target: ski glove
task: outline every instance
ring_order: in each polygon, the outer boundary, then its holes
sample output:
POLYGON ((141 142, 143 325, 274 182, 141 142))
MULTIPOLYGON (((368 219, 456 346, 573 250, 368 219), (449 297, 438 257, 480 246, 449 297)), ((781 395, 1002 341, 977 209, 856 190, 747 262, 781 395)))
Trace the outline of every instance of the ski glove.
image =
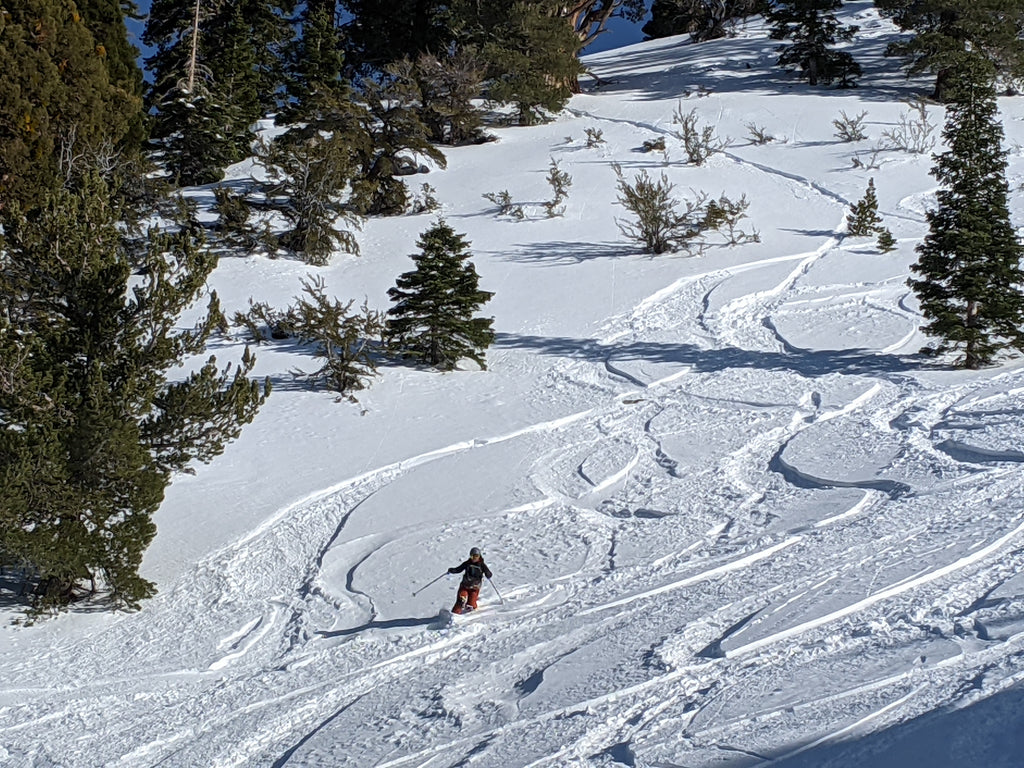
POLYGON ((449 574, 453 574, 458 573, 458 568, 454 567, 449 567, 448 571, 449 574))

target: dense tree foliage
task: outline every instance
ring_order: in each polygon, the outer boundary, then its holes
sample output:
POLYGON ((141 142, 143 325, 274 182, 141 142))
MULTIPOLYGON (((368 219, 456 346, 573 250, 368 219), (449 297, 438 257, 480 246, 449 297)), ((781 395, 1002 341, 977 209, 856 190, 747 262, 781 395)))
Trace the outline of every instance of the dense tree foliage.
POLYGON ((481 51, 489 81, 488 96, 498 102, 513 104, 516 109, 516 119, 520 125, 533 124, 543 119, 545 112, 557 112, 565 105, 582 70, 578 57, 580 42, 575 31, 560 14, 562 4, 554 0, 533 0, 509 3, 498 0, 481 0, 467 19, 467 24, 473 31, 467 39, 481 51))
POLYGON ((199 1, 153 0, 143 40, 156 51, 146 61, 154 79, 147 93, 147 103, 154 115, 153 135, 163 151, 160 158, 177 181, 184 185, 211 183, 223 177, 223 167, 248 155, 254 139, 253 124, 277 101, 283 46, 292 33, 282 17, 291 4, 262 0, 206 5, 199 1))
POLYGON ((457 38, 459 25, 459 2, 442 2, 435 0, 341 0, 341 5, 351 15, 343 28, 347 59, 350 65, 362 74, 370 74, 404 58, 415 60, 422 54, 443 55, 457 38))
POLYGON ((689 33, 695 42, 719 38, 727 36, 730 23, 767 10, 766 0, 653 0, 650 19, 643 27, 644 34, 650 39, 689 33))
POLYGON ((155 533, 152 518, 173 472, 186 470, 194 460, 209 461, 252 419, 268 391, 246 377, 254 361, 247 355, 238 369, 220 368, 213 357, 184 378, 169 379, 169 371, 202 350, 221 317, 215 295, 210 295, 207 313, 191 328, 181 329, 180 314, 199 299, 216 260, 195 241, 193 227, 182 226, 176 236, 152 233, 143 273, 134 274, 104 182, 89 174, 78 188, 52 190, 34 212, 7 216, 3 260, 0 270, 0 415, 0 557, 38 581, 39 608, 62 606, 85 592, 105 591, 116 605, 134 607, 154 589, 138 572, 143 552, 155 533))
POLYGON ((955 81, 959 72, 967 70, 982 62, 1005 81, 1011 82, 1024 76, 1024 3, 1018 0, 876 0, 876 5, 883 15, 890 17, 902 30, 915 33, 909 38, 889 44, 887 54, 907 59, 910 74, 929 72, 936 76, 933 98, 946 102, 956 87, 955 81))
MULTIPOLYGON (((0 58, 4 62, 0 85, 0 216, 14 204, 27 208, 36 207, 49 191, 114 157, 133 127, 138 127, 142 104, 134 89, 135 77, 127 66, 109 66, 105 46, 99 43, 72 0, 6 0, 0 7, 0 58)), ((101 34, 114 33, 97 22, 101 34)), ((110 46, 115 52, 128 45, 126 41, 120 49, 112 40, 110 46)))

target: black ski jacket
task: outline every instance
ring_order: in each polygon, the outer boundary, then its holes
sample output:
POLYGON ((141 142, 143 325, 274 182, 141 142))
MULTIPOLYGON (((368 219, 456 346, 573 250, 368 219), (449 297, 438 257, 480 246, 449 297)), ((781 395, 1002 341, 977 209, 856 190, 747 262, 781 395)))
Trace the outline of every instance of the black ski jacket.
POLYGON ((492 578, 492 573, 482 559, 475 561, 468 559, 459 565, 448 569, 448 573, 454 574, 464 572, 461 584, 461 586, 469 588, 480 588, 483 577, 492 578))

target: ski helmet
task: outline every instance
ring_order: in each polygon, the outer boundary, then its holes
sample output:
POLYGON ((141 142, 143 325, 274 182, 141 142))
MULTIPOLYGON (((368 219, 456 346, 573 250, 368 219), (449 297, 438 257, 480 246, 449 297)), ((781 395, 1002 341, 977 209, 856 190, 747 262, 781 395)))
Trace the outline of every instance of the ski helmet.
POLYGON ((470 551, 470 557, 482 557, 481 551, 478 547, 472 547, 470 551))

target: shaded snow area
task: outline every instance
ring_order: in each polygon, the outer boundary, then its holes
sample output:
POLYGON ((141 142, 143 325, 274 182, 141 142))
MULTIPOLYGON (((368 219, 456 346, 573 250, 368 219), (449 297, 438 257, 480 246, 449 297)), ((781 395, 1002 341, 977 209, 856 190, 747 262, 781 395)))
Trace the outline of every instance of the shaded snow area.
MULTIPOLYGON (((670 768, 780 766, 1019 767, 1024 758, 1024 362, 968 373, 925 361, 917 302, 905 284, 935 191, 930 155, 880 150, 870 170, 859 168, 928 82, 908 80, 881 53, 892 31, 865 3, 844 6, 862 28, 856 53, 867 74, 859 90, 813 90, 773 66, 775 44, 754 24, 734 38, 693 45, 675 37, 594 55, 587 62, 602 81, 548 126, 498 130, 493 144, 447 150, 449 168, 412 179, 435 186, 448 224, 468 237, 498 334, 485 371, 435 372, 389 364, 356 404, 302 388, 288 372, 314 363, 291 345, 258 348, 259 371, 277 386, 262 412, 221 458, 171 486, 143 570, 161 592, 132 615, 83 610, 27 628, 0 628, 0 762, 7 766, 296 766, 411 767, 618 766, 670 768), (702 191, 751 201, 741 228, 762 240, 730 248, 713 232, 703 255, 645 255, 619 233, 613 162, 627 175, 667 173, 682 198, 702 191), (872 178, 898 249, 882 255, 872 239, 845 236, 844 214, 872 178), (478 614, 444 618, 459 582, 444 571, 481 546, 499 591, 485 582, 478 614), (726 150, 695 168, 669 133, 678 107, 732 140, 726 150), (550 159, 574 178, 563 218, 545 217, 550 159), (506 190, 526 208, 524 222, 500 217, 482 195, 506 190), (864 112, 868 140, 842 144, 831 121, 864 112), (660 135, 668 138, 668 157, 638 149, 660 135), (776 139, 759 145, 748 138, 750 122, 776 139), (600 129, 605 143, 587 148, 585 129, 600 129)), ((387 309, 387 294, 433 215, 371 220, 358 235, 363 256, 338 255, 320 273, 333 293, 387 309)), ((286 307, 313 269, 295 260, 225 257, 212 279, 230 315, 252 299, 286 307)), ((1022 222, 1024 99, 1002 99, 1014 217, 1022 222)), ((217 354, 240 353, 242 333, 217 354)), ((938 134, 943 108, 927 107, 938 134)))

